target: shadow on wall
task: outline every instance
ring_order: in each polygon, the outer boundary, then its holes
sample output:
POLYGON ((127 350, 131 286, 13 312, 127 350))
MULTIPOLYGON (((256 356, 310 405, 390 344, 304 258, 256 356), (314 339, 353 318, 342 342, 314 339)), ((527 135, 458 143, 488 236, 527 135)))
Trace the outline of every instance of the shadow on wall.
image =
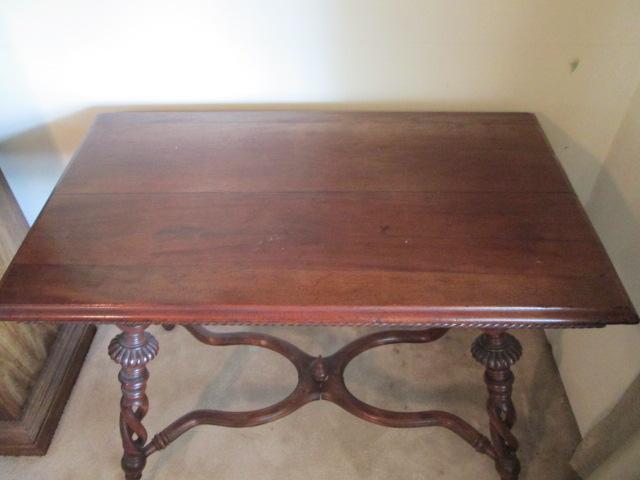
MULTIPOLYGON (((640 164, 638 160, 640 153, 640 91, 639 87, 605 161, 585 208, 636 308, 640 305, 640 192, 637 187, 640 177, 640 164)), ((640 326, 620 327, 611 326, 602 331, 562 331, 549 333, 556 360, 572 404, 576 418, 584 435, 612 410, 623 393, 640 371, 640 358, 637 353, 640 342, 640 326)))
MULTIPOLYGON (((114 105, 90 107, 22 132, 0 143, 0 165, 29 223, 33 223, 72 156, 86 134, 96 115, 100 113, 119 111, 208 111, 231 110, 367 110, 404 111, 487 111, 486 104, 471 104, 467 101, 458 104, 431 102, 394 102, 333 103, 294 103, 274 104, 270 103, 238 104, 198 104, 114 105)), ((562 129, 545 115, 537 115, 553 147, 568 173, 574 185, 588 185, 593 174, 600 168, 598 159, 575 141, 562 129)), ((590 192, 579 192, 584 203, 590 192)))
POLYGON ((550 119, 546 114, 535 113, 555 153, 557 158, 562 159, 561 163, 581 201, 585 205, 590 197, 592 190, 593 179, 597 177, 602 166, 601 161, 592 153, 574 139, 564 130, 550 119), (588 186, 586 189, 582 186, 588 186))
MULTIPOLYGON (((635 305, 640 305, 640 219, 637 212, 627 200, 606 163, 601 169, 586 208, 590 220, 602 241, 628 293, 635 305)), ((584 352, 600 352, 589 357, 599 366, 606 357, 607 364, 616 365, 615 361, 601 354, 603 347, 603 335, 618 332, 623 337, 628 336, 632 327, 626 326, 607 326, 606 332, 595 330, 577 330, 573 331, 551 330, 547 332, 553 351, 556 362, 560 367, 568 361, 574 361, 578 358, 572 358, 573 353, 565 350, 569 345, 560 338, 568 335, 577 342, 586 343, 574 349, 584 352)), ((571 379, 581 372, 564 372, 563 377, 564 383, 574 383, 571 379)), ((591 369, 586 366, 582 371, 589 375, 591 369)), ((598 391, 591 391, 589 396, 598 396, 598 391)))
POLYGON ((637 182, 640 178, 640 167, 637 156, 629 153, 623 161, 627 165, 622 165, 617 162, 607 161, 601 170, 589 201, 586 206, 587 211, 615 266, 635 305, 640 305, 640 197, 635 199, 629 198, 630 194, 637 196, 637 182), (620 183, 627 183, 627 188, 620 183))

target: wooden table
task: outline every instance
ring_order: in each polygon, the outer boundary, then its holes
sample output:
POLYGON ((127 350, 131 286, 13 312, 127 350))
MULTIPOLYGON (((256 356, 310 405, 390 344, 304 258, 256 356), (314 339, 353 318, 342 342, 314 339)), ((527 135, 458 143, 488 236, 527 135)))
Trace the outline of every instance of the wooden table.
POLYGON ((518 113, 398 113, 214 112, 210 113, 121 113, 100 115, 14 259, 0 286, 0 318, 16 321, 117 323, 122 331, 109 345, 109 355, 119 364, 122 389, 120 423, 124 452, 122 464, 127 480, 140 478, 147 458, 198 424, 249 427, 279 419, 312 400, 325 399, 368 421, 391 427, 440 426, 449 429, 493 461, 502 480, 518 478, 517 440, 510 431, 516 417, 510 394, 514 378, 510 368, 521 356, 522 347, 506 329, 591 327, 638 322, 637 316, 603 248, 533 115, 518 113), (270 407, 248 412, 193 411, 182 417, 149 440, 142 422, 148 408, 146 364, 158 354, 158 341, 145 329, 150 323, 181 324, 197 339, 209 345, 252 345, 268 348, 288 358, 298 370, 298 385, 288 397, 270 407), (471 347, 473 357, 485 367, 489 437, 453 414, 437 411, 397 412, 380 409, 357 400, 346 388, 342 375, 347 364, 359 353, 382 344, 432 342, 452 328, 477 328, 483 331, 471 347), (374 326, 393 327, 357 340, 327 357, 313 356, 280 339, 259 333, 215 334, 203 324, 374 326))

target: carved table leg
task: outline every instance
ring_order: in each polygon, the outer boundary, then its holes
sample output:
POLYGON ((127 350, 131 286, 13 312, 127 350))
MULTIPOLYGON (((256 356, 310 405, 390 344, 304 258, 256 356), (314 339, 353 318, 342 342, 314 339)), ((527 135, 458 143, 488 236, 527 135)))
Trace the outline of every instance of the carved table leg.
POLYGON ((517 480, 520 470, 520 464, 517 456, 518 442, 511 431, 516 419, 516 412, 511 397, 514 376, 510 368, 520 357, 522 353, 522 347, 516 338, 502 330, 491 330, 484 333, 475 340, 472 346, 472 355, 480 363, 485 366, 485 381, 489 395, 487 409, 490 421, 490 429, 492 442, 496 451, 495 466, 502 480, 517 480))
POLYGON ((121 464, 127 480, 136 480, 141 478, 146 462, 146 456, 143 449, 147 439, 147 433, 141 421, 148 411, 148 400, 145 392, 148 375, 146 364, 154 358, 158 351, 158 342, 149 332, 145 332, 146 325, 120 325, 121 332, 109 344, 108 351, 111 358, 122 366, 118 377, 121 384, 122 396, 121 401, 120 428, 124 452, 121 464))

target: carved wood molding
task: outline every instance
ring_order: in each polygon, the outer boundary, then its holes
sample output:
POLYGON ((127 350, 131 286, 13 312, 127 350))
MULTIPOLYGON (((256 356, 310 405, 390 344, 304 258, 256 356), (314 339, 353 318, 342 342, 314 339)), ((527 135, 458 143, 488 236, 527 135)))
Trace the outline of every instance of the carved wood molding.
POLYGON ((628 309, 622 307, 610 310, 575 308, 536 308, 462 307, 458 308, 414 307, 299 306, 291 307, 284 306, 200 305, 139 305, 27 304, 0 304, 0 316, 14 321, 32 323, 55 323, 84 322, 113 324, 114 321, 134 323, 171 324, 210 324, 236 326, 322 326, 383 327, 404 328, 409 327, 432 328, 526 329, 575 328, 601 328, 611 324, 637 323, 636 318, 628 309))
POLYGON ((147 441, 148 434, 142 422, 148 410, 148 399, 146 393, 146 385, 149 374, 145 365, 157 355, 159 349, 157 340, 149 332, 145 332, 145 325, 130 325, 120 327, 123 331, 112 340, 108 347, 108 352, 111 358, 122 367, 118 376, 122 391, 120 422, 120 429, 124 452, 122 460, 122 466, 125 472, 126 479, 139 479, 146 462, 146 457, 143 453, 143 448, 147 441))
POLYGON ((503 331, 488 331, 477 338, 472 345, 472 355, 480 363, 485 366, 485 382, 489 395, 487 406, 492 441, 496 453, 495 462, 496 468, 502 480, 517 480, 520 470, 520 463, 517 457, 519 443, 511 430, 516 420, 516 411, 511 398, 514 378, 511 368, 519 359, 522 354, 522 347, 515 337, 503 331))

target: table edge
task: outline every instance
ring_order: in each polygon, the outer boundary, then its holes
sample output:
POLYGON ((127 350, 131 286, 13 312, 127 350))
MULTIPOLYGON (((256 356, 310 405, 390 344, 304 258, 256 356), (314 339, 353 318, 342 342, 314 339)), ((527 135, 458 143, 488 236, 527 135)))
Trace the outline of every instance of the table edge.
MULTIPOLYGON (((3 321, 57 323, 175 323, 179 324, 204 323, 237 325, 362 326, 411 326, 489 328, 566 328, 599 327, 618 324, 639 324, 640 320, 632 304, 608 308, 536 307, 449 307, 427 306, 328 306, 234 305, 129 305, 60 304, 0 304, 0 317, 3 321)), ((508 111, 504 112, 486 111, 461 112, 453 111, 383 111, 373 113, 472 114, 519 115, 532 117, 546 144, 564 175, 569 191, 559 193, 576 195, 564 169, 561 165, 536 114, 528 111, 508 111)), ((196 113, 200 112, 148 111, 127 111, 98 114, 63 172, 46 202, 45 207, 58 190, 63 179, 95 128, 106 117, 134 113, 196 113)), ((284 110, 253 110, 248 113, 369 113, 365 110, 324 111, 288 109, 284 110)), ((202 113, 237 113, 246 111, 229 109, 202 113)), ((0 279, 0 285, 13 264, 13 260, 0 279)), ((44 206, 33 225, 40 220, 44 206)), ((618 276, 618 282, 626 294, 626 292, 618 276)), ((596 238, 602 242, 592 226, 596 238)), ((584 216, 589 218, 581 205, 584 216)))
POLYGON ((616 324, 636 324, 640 321, 634 309, 626 306, 610 309, 597 309, 546 307, 447 307, 425 306, 312 306, 236 305, 124 305, 48 304, 33 305, 17 304, 0 304, 0 318, 7 321, 24 322, 66 323, 75 322, 104 323, 175 323, 179 324, 202 323, 237 325, 263 325, 334 326, 414 326, 492 328, 565 328, 598 327, 616 324))

